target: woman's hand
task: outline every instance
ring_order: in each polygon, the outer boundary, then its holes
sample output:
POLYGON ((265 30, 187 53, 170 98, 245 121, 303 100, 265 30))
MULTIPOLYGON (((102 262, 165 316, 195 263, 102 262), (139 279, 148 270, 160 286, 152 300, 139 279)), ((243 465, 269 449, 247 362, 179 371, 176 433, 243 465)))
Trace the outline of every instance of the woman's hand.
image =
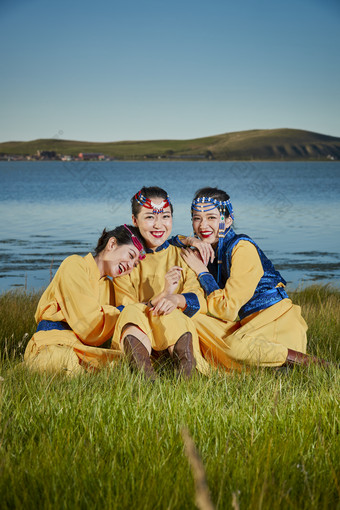
POLYGON ((208 270, 206 266, 203 262, 201 257, 199 253, 190 249, 182 249, 181 251, 181 255, 184 260, 188 265, 197 275, 201 273, 202 272, 208 272, 208 270))
POLYGON ((169 314, 178 307, 179 303, 178 295, 176 294, 168 294, 158 300, 157 304, 152 308, 151 307, 150 311, 154 315, 165 315, 169 314))
POLYGON ((198 250, 201 256, 203 263, 207 266, 209 262, 213 262, 215 255, 214 249, 212 248, 211 244, 205 242, 195 237, 186 237, 186 242, 188 246, 192 246, 198 250))
POLYGON ((165 283, 163 293, 167 295, 169 294, 173 294, 177 288, 179 282, 181 277, 181 274, 183 270, 180 266, 174 266, 166 273, 165 278, 165 283))

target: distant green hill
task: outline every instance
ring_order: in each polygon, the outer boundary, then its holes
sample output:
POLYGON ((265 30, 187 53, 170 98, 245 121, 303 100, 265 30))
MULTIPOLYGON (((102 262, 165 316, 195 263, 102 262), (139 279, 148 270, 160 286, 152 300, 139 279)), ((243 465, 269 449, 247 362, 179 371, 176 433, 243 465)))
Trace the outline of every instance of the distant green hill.
POLYGON ((132 141, 100 143, 55 139, 42 139, 25 142, 12 142, 0 143, 0 155, 34 155, 38 151, 54 151, 58 154, 76 156, 81 152, 86 153, 101 153, 121 160, 166 159, 204 159, 227 160, 325 160, 330 159, 340 160, 340 138, 325 135, 307 131, 291 129, 276 129, 272 130, 255 130, 236 132, 202 138, 187 140, 170 140, 132 141))

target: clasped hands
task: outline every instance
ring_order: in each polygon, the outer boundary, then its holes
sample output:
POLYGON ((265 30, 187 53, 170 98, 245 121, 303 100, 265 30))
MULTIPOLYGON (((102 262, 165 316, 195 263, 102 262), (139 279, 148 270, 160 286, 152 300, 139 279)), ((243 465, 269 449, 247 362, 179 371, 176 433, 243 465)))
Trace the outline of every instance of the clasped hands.
MULTIPOLYGON (((185 309, 186 305, 186 301, 184 295, 175 293, 179 283, 183 269, 178 266, 174 266, 165 274, 165 282, 163 291, 159 294, 153 297, 147 304, 150 308, 150 312, 154 315, 167 315, 177 308, 185 309)), ((186 238, 187 246, 193 246, 195 250, 189 248, 185 249, 182 249, 181 256, 188 265, 197 275, 203 272, 208 272, 207 264, 214 261, 215 254, 210 244, 204 242, 194 237, 186 238)))
POLYGON ((175 294, 178 284, 180 280, 183 269, 178 266, 174 266, 165 274, 165 282, 163 291, 159 294, 153 297, 147 304, 150 308, 150 312, 155 316, 160 315, 166 315, 170 313, 177 308, 185 308, 186 304, 185 297, 180 294, 175 294))

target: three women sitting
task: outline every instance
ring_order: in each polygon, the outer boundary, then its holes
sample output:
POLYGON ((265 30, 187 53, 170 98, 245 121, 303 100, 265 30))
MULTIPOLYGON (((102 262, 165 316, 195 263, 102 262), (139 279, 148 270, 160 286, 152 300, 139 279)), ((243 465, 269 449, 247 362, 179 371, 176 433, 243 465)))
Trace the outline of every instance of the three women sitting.
POLYGON ((179 236, 168 240, 171 233, 173 208, 166 191, 157 187, 144 187, 131 199, 133 227, 119 227, 110 233, 104 232, 93 257, 90 253, 84 258, 74 255, 65 260, 39 302, 36 315, 38 330, 27 346, 25 358, 41 368, 46 366, 74 371, 103 366, 124 351, 133 366, 142 371, 147 378, 154 379, 156 375, 150 358, 152 354, 169 351, 180 374, 190 378, 196 368, 203 373, 208 373, 210 364, 222 366, 226 369, 240 370, 246 365, 268 366, 277 367, 285 364, 323 362, 305 354, 307 325, 301 316, 300 308, 292 303, 284 289, 285 281, 254 241, 245 235, 236 235, 232 228, 234 216, 229 197, 224 191, 213 188, 205 188, 197 191, 192 204, 192 219, 195 238, 179 236), (112 336, 111 349, 96 349, 112 336), (184 246, 193 246, 200 251, 183 250, 184 246), (113 277, 114 295, 111 281, 105 275, 113 277), (143 252, 142 241, 146 248, 146 256, 143 252))

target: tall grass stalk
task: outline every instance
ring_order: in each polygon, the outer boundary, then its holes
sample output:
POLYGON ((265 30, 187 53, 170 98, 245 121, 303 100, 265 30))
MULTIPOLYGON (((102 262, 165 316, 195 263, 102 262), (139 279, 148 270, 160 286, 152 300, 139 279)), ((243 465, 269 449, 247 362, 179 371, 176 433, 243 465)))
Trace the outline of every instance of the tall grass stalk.
MULTIPOLYGON (((175 380, 170 369, 153 385, 130 373, 124 362, 97 375, 82 375, 75 378, 29 373, 20 363, 22 348, 15 350, 15 342, 34 329, 34 322, 28 320, 30 306, 34 309, 38 295, 6 294, 1 296, 1 333, 0 396, 1 402, 0 441, 0 508, 94 508, 183 509, 195 507, 194 483, 180 432, 187 427, 203 462, 212 500, 216 508, 297 509, 340 509, 339 450, 339 373, 336 367, 327 370, 320 368, 296 369, 284 375, 266 369, 255 369, 248 373, 229 375, 216 371, 209 379, 198 374, 189 382, 175 380), (4 314, 3 303, 10 306, 14 306, 4 314)), ((300 303, 309 326, 310 351, 332 360, 339 360, 340 293, 331 289, 314 287, 297 293, 293 300, 300 303)))

